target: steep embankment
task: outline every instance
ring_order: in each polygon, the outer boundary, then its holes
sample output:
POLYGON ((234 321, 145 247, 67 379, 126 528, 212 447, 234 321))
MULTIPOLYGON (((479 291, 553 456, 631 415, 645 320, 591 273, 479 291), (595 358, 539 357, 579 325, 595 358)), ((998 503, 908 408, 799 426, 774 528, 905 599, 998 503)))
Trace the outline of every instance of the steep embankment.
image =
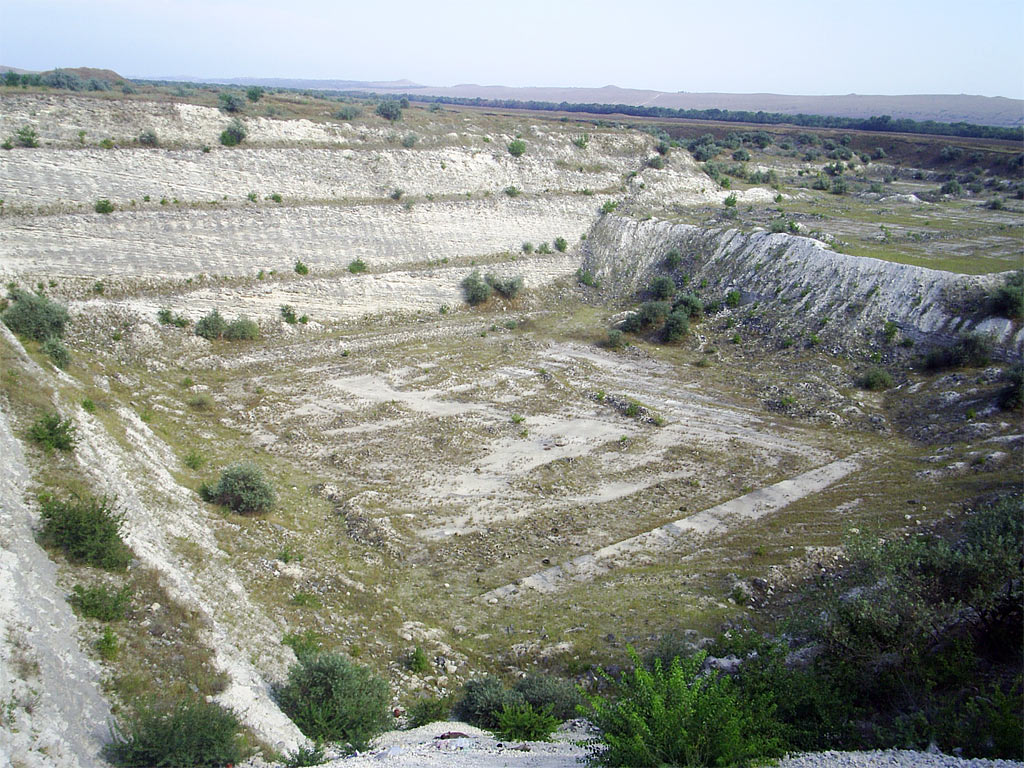
POLYGON ((583 265, 610 295, 640 299, 653 277, 673 273, 678 284, 684 279, 706 297, 721 298, 734 289, 765 331, 774 336, 797 338, 814 333, 824 345, 845 348, 867 348, 879 344, 886 322, 896 323, 903 337, 934 344, 949 343, 960 334, 973 331, 991 336, 1005 356, 1019 356, 1024 348, 1024 329, 1021 324, 985 314, 983 295, 1005 279, 1000 275, 971 276, 837 253, 812 238, 761 231, 748 234, 732 229, 710 229, 658 220, 639 221, 619 216, 605 216, 597 223, 583 247, 583 265), (677 270, 668 270, 664 259, 671 249, 679 252, 682 260, 677 270))

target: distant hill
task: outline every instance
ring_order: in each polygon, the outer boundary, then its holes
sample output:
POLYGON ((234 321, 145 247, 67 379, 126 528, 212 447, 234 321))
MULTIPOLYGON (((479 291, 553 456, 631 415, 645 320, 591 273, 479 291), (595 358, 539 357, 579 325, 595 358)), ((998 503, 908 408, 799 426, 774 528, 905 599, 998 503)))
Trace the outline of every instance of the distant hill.
MULTIPOLYGON (((86 67, 76 67, 74 68, 60 68, 62 71, 71 73, 85 80, 92 79, 104 80, 114 83, 123 83, 128 79, 111 70, 86 67)), ((4 65, 0 65, 0 73, 10 71, 20 74, 37 74, 44 75, 55 70, 49 70, 39 71, 22 69, 4 65)))

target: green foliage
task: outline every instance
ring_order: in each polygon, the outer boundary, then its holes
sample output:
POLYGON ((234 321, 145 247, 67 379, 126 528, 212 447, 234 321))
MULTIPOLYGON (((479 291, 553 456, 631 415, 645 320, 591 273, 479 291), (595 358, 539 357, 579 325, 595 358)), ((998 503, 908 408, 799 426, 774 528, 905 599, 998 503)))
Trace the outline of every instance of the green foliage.
POLYGON ((196 335, 209 340, 219 339, 223 337, 227 329, 228 325, 227 321, 221 316, 218 310, 214 309, 196 323, 195 330, 196 335))
POLYGON ((248 100, 254 103, 259 101, 264 94, 264 88, 257 86, 252 86, 246 89, 246 96, 248 100))
POLYGON ((608 200, 602 205, 601 212, 603 214, 608 214, 614 212, 620 203, 617 201, 608 200))
POLYGON ((586 702, 578 687, 568 680, 550 675, 535 673, 526 676, 515 683, 514 690, 521 695, 526 703, 530 705, 538 712, 545 710, 559 720, 563 721, 575 718, 578 714, 577 709, 586 702))
POLYGON ((227 507, 239 514, 248 515, 260 514, 269 511, 275 503, 275 490, 259 466, 250 462, 243 462, 231 466, 224 470, 216 484, 210 487, 204 487, 202 494, 204 500, 227 507))
POLYGON ((320 635, 311 629, 300 633, 286 633, 282 640, 282 644, 291 647, 296 656, 300 660, 305 658, 314 656, 320 652, 322 644, 320 635))
POLYGON ((1007 371, 1008 386, 1003 391, 1000 396, 1000 404, 1002 408, 1009 410, 1020 410, 1024 404, 1024 366, 1017 364, 1007 371))
POLYGON ((538 246, 537 253, 543 255, 548 255, 552 253, 549 243, 545 241, 538 246))
POLYGON ((667 343, 673 343, 682 340, 689 332, 689 314, 683 311, 673 311, 667 316, 663 330, 664 334, 664 338, 667 343))
POLYGON ((606 342, 607 346, 611 349, 619 349, 624 345, 625 339, 623 331, 614 328, 608 330, 606 342))
POLYGON ((408 664, 410 671, 419 674, 423 674, 429 671, 430 667, 429 661, 425 652, 421 646, 417 645, 410 655, 408 664))
POLYGON ((280 313, 283 320, 289 324, 297 324, 297 317, 294 308, 290 305, 282 305, 280 308, 280 313))
POLYGON ((661 322, 665 319, 671 310, 671 303, 663 301, 655 301, 642 304, 637 312, 626 318, 621 325, 622 330, 631 333, 636 333, 661 322))
POLYGON ((120 620, 124 619, 132 594, 131 588, 126 586, 119 590, 112 590, 104 585, 89 587, 75 585, 69 601, 74 608, 83 616, 107 622, 120 620))
POLYGON ((566 251, 568 244, 565 238, 560 237, 556 237, 554 241, 554 246, 556 251, 564 253, 566 251))
POLYGON ((3 312, 2 317, 4 322, 14 333, 45 343, 46 339, 63 337, 65 328, 70 319, 66 308, 42 295, 16 289, 9 293, 12 301, 3 312))
POLYGON ((347 268, 350 273, 357 274, 367 271, 367 265, 361 258, 357 258, 349 263, 347 268))
POLYGON ((485 279, 487 284, 498 294, 508 300, 514 300, 521 292, 524 286, 524 280, 522 276, 506 277, 502 277, 489 273, 485 279))
POLYGON ((649 288, 649 293, 657 300, 665 300, 670 298, 675 295, 676 290, 676 286, 672 278, 665 276, 658 276, 651 281, 649 288))
POLYGON ((896 322, 890 320, 885 322, 883 329, 883 334, 887 343, 892 343, 898 332, 898 326, 896 322))
POLYGON ((311 747, 300 746, 293 755, 286 755, 284 765, 288 768, 302 768, 319 765, 327 761, 323 748, 319 744, 315 744, 311 747))
POLYGON ((96 406, 93 400, 89 398, 84 398, 81 402, 82 409, 91 414, 96 412, 96 406))
POLYGON ((113 571, 125 570, 131 558, 131 553, 123 542, 120 533, 123 521, 123 515, 115 511, 107 497, 97 497, 60 499, 47 495, 41 501, 41 526, 39 537, 42 545, 62 550, 71 562, 83 563, 113 571))
POLYGON ((225 146, 236 146, 242 142, 248 135, 246 128, 239 118, 234 118, 227 128, 222 131, 219 138, 221 144, 225 146))
POLYGON ((732 193, 724 199, 723 204, 726 208, 735 208, 737 204, 737 197, 735 193, 732 193))
MULTIPOLYGON (((504 189, 505 194, 511 198, 515 198, 521 194, 521 190, 517 187, 512 184, 504 189)), ((532 252, 532 245, 531 250, 532 252)))
POLYGON ((232 113, 238 112, 244 107, 244 102, 242 98, 239 94, 232 92, 223 92, 218 95, 218 100, 220 108, 227 112, 232 113))
POLYGON ((648 159, 646 163, 647 167, 658 170, 666 168, 667 163, 665 158, 660 155, 655 155, 648 159))
POLYGON ((361 110, 357 107, 353 105, 344 105, 337 110, 334 114, 334 118, 346 121, 350 121, 358 118, 361 114, 361 110))
POLYGON ((991 358, 992 342, 990 338, 977 334, 967 334, 960 337, 953 346, 931 350, 924 358, 924 367, 931 371, 960 367, 980 367, 988 364, 991 358))
POLYGON ((538 711, 528 703, 521 704, 506 704, 498 715, 496 732, 499 737, 506 740, 527 741, 549 741, 552 734, 559 724, 559 719, 551 715, 549 707, 538 711))
POLYGON ((1005 284, 994 291, 990 297, 993 314, 1013 319, 1019 319, 1024 316, 1024 271, 1018 270, 1010 275, 1006 280, 1005 284))
POLYGON ((586 149, 589 144, 590 136, 585 133, 584 134, 577 136, 572 139, 572 143, 579 149, 586 149))
POLYGON ((231 341, 246 340, 253 340, 259 338, 259 327, 256 322, 242 316, 228 324, 224 332, 224 338, 231 341))
POLYGON ((783 747, 776 735, 777 727, 772 718, 773 706, 768 702, 744 702, 739 696, 732 679, 713 673, 701 676, 700 669, 706 653, 700 652, 685 661, 675 657, 666 671, 658 659, 650 670, 646 669, 634 651, 629 649, 634 668, 617 681, 605 674, 606 681, 614 687, 616 695, 613 699, 597 695, 589 697, 593 713, 592 721, 602 732, 590 745, 589 761, 596 765, 658 768, 665 765, 686 766, 726 766, 780 754, 783 747))
POLYGON ((43 415, 34 422, 29 429, 28 436, 31 440, 39 445, 48 453, 55 449, 67 452, 73 450, 76 442, 76 427, 70 418, 62 420, 59 413, 55 411, 43 415))
POLYGON ((440 698, 420 697, 406 709, 410 728, 416 728, 434 722, 447 720, 450 715, 452 707, 450 697, 440 698))
POLYGON ((400 188, 396 188, 391 192, 389 196, 392 200, 397 201, 401 199, 404 194, 404 190, 400 188))
POLYGON ((309 267, 305 263, 300 260, 297 260, 294 266, 294 271, 298 274, 303 276, 309 274, 309 267))
POLYGON ((199 768, 218 768, 239 763, 244 757, 240 736, 239 722, 234 714, 213 703, 208 703, 198 698, 188 698, 169 704, 144 706, 127 722, 123 721, 111 728, 111 742, 104 748, 104 757, 116 766, 135 768, 139 766, 187 766, 199 768))
POLYGON ((148 147, 157 147, 159 144, 159 140, 156 133, 152 128, 141 131, 138 137, 138 141, 140 145, 148 147))
POLYGON ((848 183, 841 177, 836 177, 832 182, 830 192, 835 195, 842 195, 848 193, 848 183))
POLYGON ((961 185, 957 180, 953 179, 944 183, 940 188, 940 193, 944 195, 958 196, 963 193, 963 189, 961 185))
POLYGON ((276 193, 269 194, 266 199, 268 199, 276 203, 281 203, 283 200, 282 196, 278 193, 274 192, 276 193))
POLYGON ((116 209, 109 199, 98 199, 94 206, 95 212, 102 214, 110 214, 116 209))
POLYGON ((738 307, 742 296, 738 290, 731 290, 726 294, 725 301, 726 306, 732 308, 738 307))
POLYGON ((474 270, 461 281, 460 286, 463 292, 464 297, 467 303, 473 306, 485 303, 491 297, 493 290, 493 286, 482 278, 478 270, 474 270))
POLYGON ((498 678, 489 675, 484 677, 469 680, 464 684, 460 699, 456 702, 453 712, 455 717, 476 726, 492 730, 497 728, 499 715, 508 706, 525 704, 522 694, 508 690, 498 678))
POLYGON ((418 136, 414 133, 410 132, 404 136, 401 141, 402 146, 408 149, 412 148, 416 144, 418 140, 418 136))
POLYGON ((527 146, 523 140, 519 139, 515 139, 507 145, 507 149, 510 155, 517 158, 521 156, 526 152, 527 146))
POLYGON ((375 111, 377 115, 389 121, 394 122, 400 120, 402 116, 402 110, 398 101, 390 100, 385 100, 378 104, 375 111))
POLYGON ((55 366, 61 369, 65 369, 70 365, 71 357, 68 350, 59 338, 52 337, 44 341, 41 347, 41 351, 49 357, 55 366))
POLYGON ((876 391, 891 389, 894 383, 891 374, 887 371, 878 367, 872 367, 863 373, 857 380, 857 386, 864 389, 876 391))
POLYGON ((732 157, 734 161, 741 162, 748 162, 751 158, 750 152, 745 149, 741 148, 732 153, 732 157))
POLYGON ((117 657, 119 650, 119 644, 116 635, 108 625, 104 630, 100 638, 95 642, 94 646, 101 659, 108 661, 113 661, 117 657))
POLYGON ((390 707, 390 691, 387 682, 373 674, 368 668, 353 664, 340 655, 329 653, 301 657, 298 663, 290 668, 287 681, 277 692, 277 699, 281 708, 307 737, 318 740, 347 742, 356 750, 365 750, 371 739, 392 725, 390 707))
POLYGON ((26 125, 19 129, 15 133, 15 140, 18 146, 32 148, 39 147, 38 136, 34 128, 26 125))
POLYGON ((682 257, 679 251, 675 249, 671 249, 666 255, 663 262, 666 269, 673 271, 677 269, 682 264, 682 257))

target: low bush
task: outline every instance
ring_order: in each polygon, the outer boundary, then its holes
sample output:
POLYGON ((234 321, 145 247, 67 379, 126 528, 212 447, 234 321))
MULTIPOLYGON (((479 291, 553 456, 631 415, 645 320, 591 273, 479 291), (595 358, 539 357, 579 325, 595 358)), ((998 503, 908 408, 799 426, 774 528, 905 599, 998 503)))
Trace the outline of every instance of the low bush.
POLYGON ((348 121, 358 118, 361 114, 361 110, 357 107, 353 105, 344 105, 335 112, 333 116, 337 119, 348 121))
POLYGON ((673 271, 677 269, 682 264, 682 256, 678 250, 673 249, 668 252, 665 257, 663 263, 666 269, 673 271))
POLYGON ((456 718, 482 728, 497 729, 501 712, 508 706, 523 705, 525 701, 521 693, 508 690, 498 678, 489 675, 484 677, 469 680, 463 686, 461 696, 454 706, 453 713, 456 718))
POLYGON ((649 286, 649 292, 655 300, 665 300, 670 298, 676 294, 676 286, 672 278, 665 276, 658 276, 653 279, 649 286))
POLYGON ((196 323, 195 330, 196 335, 210 340, 219 339, 223 337, 228 325, 227 321, 221 316, 218 310, 214 309, 196 323))
POLYGON ((130 587, 125 587, 120 590, 112 590, 103 585, 88 587, 75 585, 69 602, 82 616, 107 622, 120 620, 124 619, 132 594, 130 587))
POLYGON ((564 253, 567 249, 568 244, 565 238, 557 237, 554 241, 554 246, 556 251, 564 253))
POLYGON ((264 88, 257 86, 251 86, 246 89, 246 96, 248 100, 254 103, 259 101, 264 94, 264 88))
POLYGON ((573 719, 578 716, 577 708, 586 702, 578 687, 568 680, 550 675, 538 674, 529 674, 515 683, 514 690, 522 696, 525 702, 538 711, 547 709, 552 716, 562 721, 573 719))
POLYGON ((72 562, 83 563, 113 571, 125 570, 131 558, 131 552, 122 541, 120 533, 123 522, 123 515, 115 511, 107 497, 97 497, 60 499, 48 495, 41 500, 41 526, 39 538, 42 545, 60 549, 72 562))
POLYGON ((3 321, 13 332, 43 343, 49 338, 62 338, 70 318, 66 308, 42 295, 30 293, 19 289, 15 289, 10 292, 11 302, 2 314, 3 321))
POLYGON ((523 155, 526 151, 527 145, 522 139, 515 139, 507 145, 507 149, 510 155, 517 158, 523 155))
POLYGON ((297 317, 294 308, 290 305, 282 305, 280 308, 280 313, 283 320, 289 324, 297 324, 297 317))
POLYGON ((472 306, 485 303, 491 296, 493 292, 493 286, 481 277, 479 270, 474 270, 461 281, 460 285, 466 302, 472 306))
POLYGON ((672 305, 673 312, 683 312, 688 319, 698 319, 704 314, 704 304, 695 294, 689 293, 684 293, 676 298, 672 305))
POLYGON ((606 345, 611 349, 619 349, 624 345, 625 339, 623 331, 614 328, 608 330, 607 334, 606 345))
POLYGON ((319 744, 315 744, 311 747, 306 747, 302 746, 298 747, 295 753, 290 755, 285 755, 284 764, 285 768, 305 768, 309 766, 316 766, 327 762, 326 756, 323 748, 319 744))
POLYGON ((239 94, 231 92, 224 92, 219 94, 218 99, 220 107, 226 112, 233 113, 240 111, 244 105, 243 99, 239 94))
POLYGON ((228 127, 223 130, 219 138, 221 144, 225 146, 236 146, 246 139, 248 132, 241 120, 237 119, 232 120, 228 127))
POLYGON ((1000 396, 1000 404, 1002 408, 1009 410, 1020 410, 1024 404, 1024 366, 1017 364, 1009 369, 1007 372, 1008 385, 1003 391, 1000 396))
POLYGON ((34 148, 39 146, 38 136, 34 128, 30 126, 24 126, 15 132, 15 139, 18 145, 27 148, 34 148))
POLYGON ((934 349, 927 353, 924 359, 924 366, 926 370, 933 371, 949 368, 964 367, 980 367, 988 364, 991 357, 992 341, 987 337, 976 334, 968 334, 961 337, 953 346, 944 348, 934 349))
POLYGON ((224 470, 216 484, 212 486, 204 485, 201 489, 201 495, 206 501, 227 507, 238 514, 249 515, 259 514, 269 511, 275 503, 275 492, 273 486, 265 476, 261 468, 250 462, 241 462, 224 470))
POLYGON ((615 211, 619 205, 618 201, 609 200, 604 202, 601 208, 601 214, 609 214, 615 211))
POLYGON ((39 445, 48 453, 55 449, 67 452, 73 450, 77 439, 75 425, 70 418, 61 420, 59 413, 55 411, 46 414, 37 419, 29 428, 28 435, 31 440, 39 445))
POLYGON ((741 701, 732 679, 713 672, 702 676, 700 668, 707 653, 700 652, 685 660, 676 657, 666 670, 658 659, 650 670, 644 667, 636 653, 630 648, 633 669, 616 681, 605 673, 605 681, 613 687, 616 695, 608 698, 598 695, 588 697, 593 711, 592 721, 602 733, 589 744, 589 760, 597 765, 659 768, 664 765, 693 766, 719 766, 741 764, 755 759, 776 756, 782 752, 782 744, 776 735, 777 725, 772 718, 773 706, 764 702, 741 701))
POLYGON ((444 721, 448 719, 451 713, 451 701, 449 697, 437 698, 420 697, 407 708, 408 723, 411 728, 416 728, 433 722, 444 721))
POLYGON ((224 334, 224 338, 231 341, 246 340, 253 340, 259 338, 259 327, 256 322, 242 316, 229 323, 225 329, 224 334))
POLYGON ((620 326, 623 331, 635 333, 662 322, 668 315, 671 310, 671 303, 662 301, 647 302, 640 306, 637 312, 626 318, 620 326))
POLYGON ((1014 319, 1018 319, 1024 316, 1024 271, 1017 271, 1008 277, 1004 285, 996 289, 991 295, 991 305, 993 314, 1003 317, 1014 319))
POLYGON ((485 279, 487 283, 493 290, 504 298, 510 300, 514 300, 521 292, 524 286, 524 280, 522 276, 506 277, 500 277, 493 274, 488 274, 485 279))
POLYGON ((159 140, 155 131, 151 129, 146 129, 141 132, 138 137, 138 141, 140 145, 150 147, 157 147, 159 144, 159 140))
POLYGON ((317 740, 347 742, 354 749, 361 751, 366 749, 371 739, 391 726, 390 691, 387 682, 373 674, 368 668, 354 664, 338 654, 321 653, 313 656, 306 656, 290 668, 286 683, 277 690, 277 699, 281 708, 307 737, 317 740))
POLYGON ((419 674, 424 674, 430 670, 430 664, 426 654, 421 646, 416 646, 410 655, 408 664, 410 671, 419 674))
POLYGON ((648 159, 646 163, 647 167, 659 170, 665 168, 667 164, 665 158, 660 155, 655 155, 648 159))
POLYGON ((506 704, 498 715, 495 731, 499 737, 506 740, 525 741, 548 741, 560 722, 558 718, 552 716, 548 708, 537 711, 529 703, 522 704, 506 704))
POLYGON ((42 343, 40 350, 49 357, 55 366, 61 369, 65 369, 70 365, 71 357, 68 350, 59 338, 55 337, 51 337, 42 343))
POLYGON ((741 298, 741 293, 737 290, 731 290, 726 295, 725 300, 725 304, 727 307, 734 308, 739 306, 741 298))
POLYGON ((111 214, 115 209, 115 207, 109 199, 100 199, 95 202, 94 209, 97 213, 104 214, 111 214))
POLYGON ((357 274, 367 271, 367 265, 361 258, 357 258, 349 263, 347 268, 350 273, 357 274))
POLYGON ((689 315, 682 311, 673 311, 667 316, 663 330, 665 343, 673 343, 682 340, 689 332, 689 315))
POLYGON ((856 381, 858 387, 869 390, 876 391, 891 389, 894 383, 891 374, 887 371, 878 367, 872 367, 863 373, 856 381))
POLYGON ((136 768, 140 766, 187 766, 199 768, 221 768, 241 762, 245 756, 242 746, 239 722, 235 715, 216 704, 197 698, 190 698, 169 704, 144 706, 127 722, 123 721, 111 727, 111 742, 105 746, 104 755, 112 764, 126 768, 136 768))
POLYGON ((378 104, 375 111, 377 115, 391 122, 399 121, 402 116, 402 110, 398 101, 390 100, 385 100, 378 104))

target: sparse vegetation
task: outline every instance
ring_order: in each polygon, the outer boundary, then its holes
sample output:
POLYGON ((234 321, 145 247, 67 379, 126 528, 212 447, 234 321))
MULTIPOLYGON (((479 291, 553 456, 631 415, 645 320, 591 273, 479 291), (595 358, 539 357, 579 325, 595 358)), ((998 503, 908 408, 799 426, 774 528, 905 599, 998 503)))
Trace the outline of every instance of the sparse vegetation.
POLYGON ((231 121, 228 127, 223 130, 219 138, 221 144, 228 147, 236 146, 247 138, 248 133, 244 125, 240 119, 236 118, 231 121))
POLYGON ((131 553, 121 539, 122 515, 114 510, 112 501, 105 497, 72 497, 64 499, 45 495, 40 501, 40 518, 42 523, 39 534, 39 541, 45 546, 61 550, 71 562, 85 564, 113 571, 125 570, 131 558, 131 553))
POLYGON ((527 147, 525 142, 520 139, 515 139, 508 144, 507 148, 510 155, 517 158, 523 155, 526 151, 527 147))
POLYGON ((884 369, 877 367, 872 367, 865 371, 857 380, 857 386, 867 390, 878 391, 892 388, 894 382, 890 373, 884 369))
POLYGON ((28 433, 29 438, 48 452, 56 449, 66 452, 73 451, 77 439, 75 425, 71 419, 61 419, 60 414, 55 411, 39 417, 31 426, 28 433))
POLYGON ((131 588, 126 586, 118 590, 113 590, 104 585, 90 586, 75 585, 69 601, 79 614, 85 617, 107 622, 116 621, 124 619, 132 594, 131 588))
POLYGON ((266 513, 274 506, 276 496, 273 486, 259 466, 251 462, 242 462, 225 469, 216 483, 211 486, 204 484, 200 490, 200 494, 205 501, 227 507, 238 514, 247 515, 254 515, 266 513))

